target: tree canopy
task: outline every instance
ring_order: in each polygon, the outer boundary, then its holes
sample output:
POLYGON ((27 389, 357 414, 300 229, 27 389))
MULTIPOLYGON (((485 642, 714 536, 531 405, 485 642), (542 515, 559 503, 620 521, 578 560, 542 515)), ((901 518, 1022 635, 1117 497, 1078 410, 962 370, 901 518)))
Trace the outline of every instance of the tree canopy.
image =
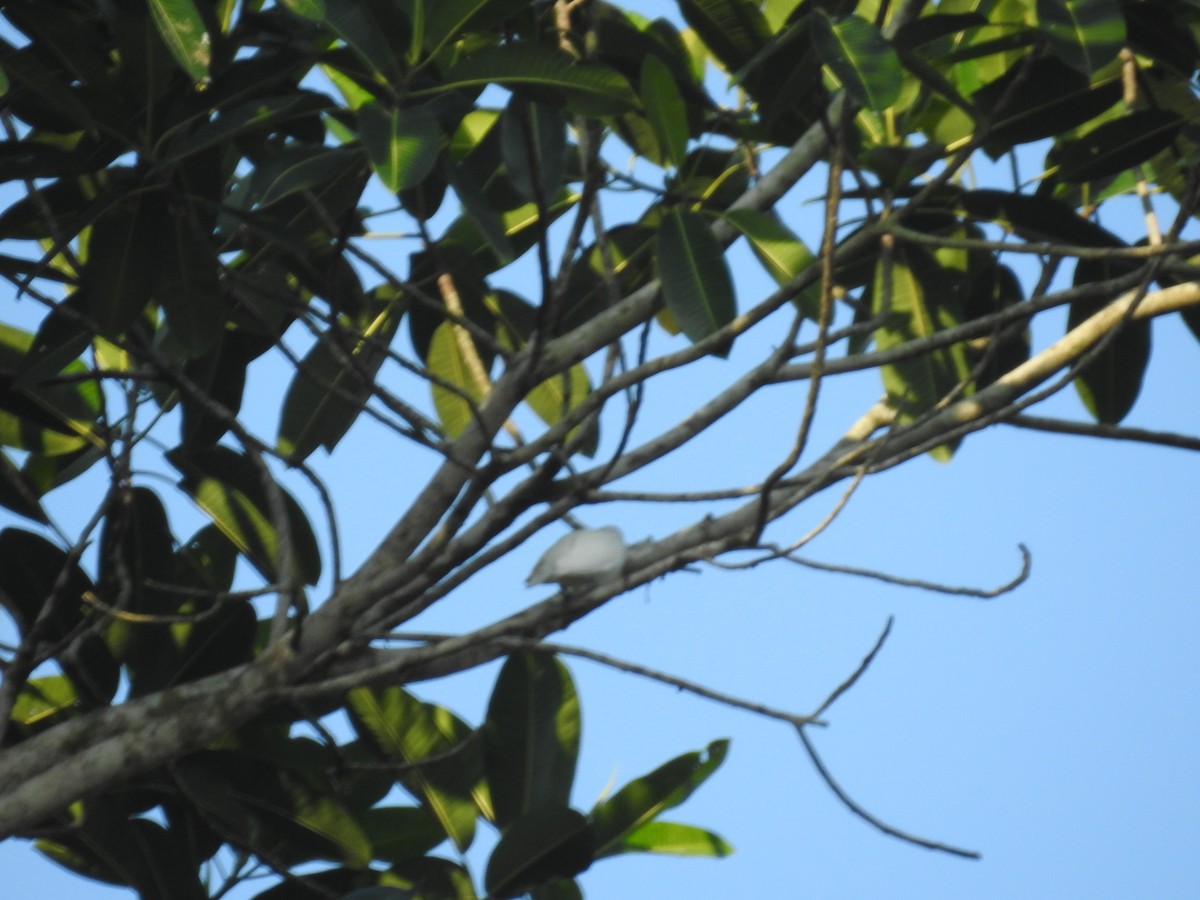
MULTIPOLYGON (((694 567, 784 565, 835 517, 864 479, 926 454, 949 464, 964 439, 997 423, 1200 449, 1200 438, 1123 427, 1141 392, 1156 318, 1200 336, 1200 246, 1188 232, 1197 204, 1200 3, 1133 0, 677 0, 646 15, 599 0, 11 0, 1 6, 0 274, 12 287, 0 318, 0 504, 17 523, 0 531, 0 600, 12 623, 0 687, 0 835, 35 837, 39 851, 85 877, 134 888, 142 898, 214 898, 263 866, 278 876, 261 898, 578 898, 577 875, 607 856, 646 852, 723 856, 732 849, 714 830, 673 821, 674 811, 722 765, 725 740, 675 756, 583 811, 572 806, 581 704, 556 634, 629 589, 694 567), (451 634, 416 633, 408 624, 459 592, 488 585, 492 567, 547 527, 668 504, 689 510, 679 528, 572 571, 546 564, 563 588, 451 634), (379 452, 423 460, 379 492, 397 514, 370 547, 345 547, 331 474, 352 431, 370 429, 379 452), (779 407, 792 436, 747 484, 729 484, 708 430, 753 400, 792 387, 802 399, 779 407), (504 659, 480 723, 421 699, 419 683, 504 659), (813 430, 831 380, 877 371, 880 399, 847 415, 841 437, 818 447, 813 430), (670 421, 644 415, 645 395, 672 376, 689 378, 691 404, 670 421), (485 823, 501 834, 483 872, 470 872, 444 849, 466 850, 485 823), (1052 421, 1025 411, 1059 391, 1076 390, 1086 420, 1052 421), (789 514, 831 487, 842 494, 818 528, 798 535, 789 514), (84 511, 76 527, 47 511, 62 496, 84 511), (715 460, 708 480, 678 461, 696 452, 715 460), (1042 343, 1036 338, 1066 310, 1066 330, 1042 343), (212 861, 222 852, 238 862, 222 881, 212 861), (272 408, 242 402, 265 383, 272 408)), ((816 710, 788 713, 721 696, 792 724, 800 740, 855 676, 816 710)), ((606 662, 701 693, 706 688, 611 659, 606 662)))

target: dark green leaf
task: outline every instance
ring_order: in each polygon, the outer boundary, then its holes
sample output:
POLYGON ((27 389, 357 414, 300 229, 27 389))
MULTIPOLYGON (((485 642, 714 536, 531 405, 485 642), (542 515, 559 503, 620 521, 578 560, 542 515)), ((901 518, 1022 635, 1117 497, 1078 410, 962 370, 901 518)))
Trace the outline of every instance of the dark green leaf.
POLYGON ((1121 247, 1125 244, 1112 233, 1077 214, 1073 208, 1053 198, 1027 195, 994 190, 977 190, 962 193, 960 200, 961 208, 969 216, 979 220, 993 221, 1030 241, 1044 241, 1093 247, 1121 247))
MULTIPOLYGON (((1080 371, 1074 385, 1089 412, 1099 423, 1117 425, 1129 414, 1140 392, 1151 352, 1151 321, 1143 319, 1124 321, 1094 357, 1080 371)), ((1077 264, 1074 281, 1077 285, 1102 281, 1128 273, 1134 267, 1129 261, 1080 259, 1077 264)), ((1068 329, 1075 328, 1111 301, 1112 297, 1078 300, 1071 304, 1068 317, 1068 329)))
POLYGON ((569 878, 587 869, 593 860, 593 840, 590 826, 584 816, 564 806, 552 806, 533 810, 515 821, 505 829, 489 860, 485 876, 485 883, 490 896, 498 898, 516 897, 543 883, 561 878, 569 878))
POLYGON ((835 22, 818 8, 812 18, 812 42, 821 59, 855 101, 868 109, 882 110, 896 103, 903 80, 903 71, 896 53, 875 27, 864 20, 852 15, 835 22))
POLYGON ((499 675, 489 705, 485 728, 485 765, 497 824, 503 828, 523 814, 542 807, 565 807, 569 801, 578 756, 581 725, 579 703, 569 672, 558 659, 548 654, 520 653, 509 657, 499 675))
MULTIPOLYGON (((703 217, 676 207, 665 212, 659 226, 656 242, 656 256, 659 276, 666 306, 689 339, 694 342, 702 340, 731 322, 737 314, 732 281, 723 251, 703 217)), ((720 356, 728 355, 727 345, 716 352, 720 356)))
MULTIPOLYGON (((168 453, 168 460, 183 475, 180 486, 238 548, 268 578, 278 582, 279 537, 270 512, 267 490, 257 469, 248 458, 225 447, 217 446, 190 450, 178 449, 168 453)), ((308 584, 315 584, 320 577, 321 565, 318 547, 311 526, 298 503, 283 488, 277 488, 282 495, 292 539, 292 559, 296 575, 308 584)))
POLYGON ((403 48, 407 46, 409 31, 408 22, 398 5, 380 0, 282 0, 282 4, 298 15, 325 23, 377 74, 390 81, 398 81, 403 75, 403 48))
POLYGON ((1122 92, 1120 79, 1113 77, 1092 87, 1086 76, 1071 68, 1054 56, 1024 62, 1001 77, 977 90, 971 99, 984 113, 990 125, 985 148, 994 159, 1010 150, 1013 145, 1055 136, 1081 125, 1102 114, 1120 100, 1122 92))
POLYGON ((18 514, 43 524, 48 524, 49 520, 40 504, 38 492, 25 474, 12 462, 7 453, 0 452, 0 505, 18 514))
POLYGON ((419 107, 386 109, 377 103, 364 103, 357 111, 359 131, 373 169, 388 190, 394 192, 415 187, 428 175, 435 165, 443 143, 442 135, 436 119, 426 110, 419 107))
MULTIPOLYGON (((485 48, 465 57, 446 72, 445 81, 436 91, 493 84, 500 84, 512 90, 524 88, 554 96, 561 94, 579 103, 581 112, 595 115, 618 114, 637 107, 637 99, 627 80, 614 70, 601 64, 576 62, 570 55, 542 44, 529 42, 515 42, 499 46, 485 48)), ((414 92, 415 97, 436 89, 414 92)))
POLYGON ((1114 59, 1126 43, 1125 21, 1118 0, 1037 0, 1038 25, 1048 39, 1052 51, 1071 67, 1089 76, 1114 59))
POLYGON ((86 312, 97 323, 101 336, 118 338, 145 309, 152 298, 157 272, 156 250, 167 220, 162 193, 142 192, 126 198, 113 205, 93 223, 87 246, 87 260, 82 276, 86 291, 86 312))
POLYGON ((387 351, 404 311, 402 299, 390 288, 379 288, 374 300, 365 306, 355 323, 345 319, 324 332, 303 360, 285 396, 277 441, 279 451, 294 460, 303 460, 320 445, 331 451, 354 423, 371 394, 375 376, 387 357, 387 351))
POLYGON ((529 201, 548 203, 559 194, 563 184, 566 166, 566 124, 561 112, 557 108, 534 102, 514 94, 501 119, 503 158, 508 174, 517 190, 529 201))
POLYGON ((688 24, 693 28, 719 63, 730 73, 737 72, 761 51, 770 38, 770 29, 757 4, 748 0, 680 0, 680 10, 688 24))
POLYGON ((1078 139, 1062 143, 1059 148, 1058 162, 1060 166, 1059 177, 1067 182, 1080 183, 1096 180, 1116 174, 1146 161, 1171 144, 1182 127, 1182 120, 1173 113, 1161 110, 1132 111, 1127 115, 1099 126, 1078 139))

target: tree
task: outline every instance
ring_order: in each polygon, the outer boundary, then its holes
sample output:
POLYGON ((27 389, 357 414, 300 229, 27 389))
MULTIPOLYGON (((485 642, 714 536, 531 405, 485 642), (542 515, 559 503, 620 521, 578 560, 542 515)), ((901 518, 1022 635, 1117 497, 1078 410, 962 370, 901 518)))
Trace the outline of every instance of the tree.
MULTIPOLYGON (((929 3, 679 0, 675 23, 591 2, 352 0, 86 2, 5 4, 5 178, 18 189, 0 217, 0 237, 23 244, 0 268, 37 317, 3 325, 0 503, 28 524, 0 531, 0 596, 18 631, 1 686, 0 833, 39 836, 40 850, 84 875, 134 887, 145 897, 207 897, 224 890, 206 865, 222 848, 285 879, 260 897, 338 896, 381 885, 379 896, 474 897, 470 874, 433 850, 447 839, 465 849, 481 818, 502 831, 481 882, 490 896, 577 897, 573 877, 602 856, 637 851, 728 852, 714 832, 660 820, 721 765, 724 742, 676 757, 583 814, 570 807, 580 705, 554 635, 628 589, 697 565, 784 565, 813 535, 794 536, 783 517, 831 486, 844 491, 828 522, 865 478, 926 454, 948 462, 965 437, 999 422, 1198 448, 1197 438, 1123 429, 1150 356, 1150 321, 1170 316, 1200 335, 1200 287, 1183 232, 1195 208, 1196 6, 1152 0, 969 0, 929 3), (510 615, 433 636, 402 629, 547 527, 593 505, 686 502, 697 512, 677 531, 629 547, 619 577, 583 579, 510 615), (394 524, 348 573, 325 474, 356 422, 434 462, 405 483, 394 524), (708 428, 759 395, 786 384, 805 385, 791 443, 745 488, 676 483, 672 461, 704 443, 708 428), (830 379, 877 369, 884 391, 831 446, 810 449, 813 425, 830 379), (414 685, 507 657, 478 726, 419 699, 414 685), (647 389, 676 370, 696 373, 696 404, 668 423, 639 416, 647 389), (241 402, 265 361, 285 361, 291 373, 272 417, 241 402), (1046 421, 1024 410, 1073 384, 1094 424, 1046 421), (822 211, 820 240, 802 241, 793 206, 813 173, 822 211), (45 511, 49 495, 69 494, 90 511, 86 526, 67 531, 45 511), (1031 182, 991 174, 984 160, 1041 160, 1031 182), (1031 330, 1066 306, 1069 324, 1062 338, 1037 347, 1031 330), (1132 198, 1147 210, 1141 235, 1107 227, 1132 198), (408 260, 396 264, 371 248, 392 222, 408 260), (778 288, 746 297, 742 265, 761 265, 778 288), (179 531, 176 490, 207 517, 194 533, 179 531), (646 470, 672 489, 634 490, 619 483, 646 470), (1172 215, 1160 225, 1150 193, 1168 196, 1172 215), (987 187, 969 187, 968 165, 987 173, 987 187), (384 799, 399 784, 411 802, 384 799)), ((805 714, 772 711, 805 735, 824 708, 805 714)))

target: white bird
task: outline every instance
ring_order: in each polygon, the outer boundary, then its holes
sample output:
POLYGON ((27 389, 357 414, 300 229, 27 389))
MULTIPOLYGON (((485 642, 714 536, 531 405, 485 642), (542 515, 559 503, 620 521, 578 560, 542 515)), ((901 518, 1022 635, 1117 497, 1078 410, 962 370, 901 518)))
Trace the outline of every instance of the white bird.
POLYGON ((622 573, 627 557, 627 549, 618 528, 609 526, 597 529, 579 529, 567 534, 554 543, 541 557, 526 580, 526 584, 558 583, 562 586, 578 586, 596 584, 616 578, 622 573))

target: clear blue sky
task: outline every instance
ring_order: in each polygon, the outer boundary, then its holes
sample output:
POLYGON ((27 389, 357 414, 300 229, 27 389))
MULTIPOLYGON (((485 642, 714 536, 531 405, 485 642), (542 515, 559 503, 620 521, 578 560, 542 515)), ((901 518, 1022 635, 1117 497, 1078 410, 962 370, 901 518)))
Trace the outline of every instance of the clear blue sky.
MULTIPOLYGON (((1033 551, 1033 577, 1016 592, 991 602, 933 595, 782 565, 736 574, 705 568, 634 590, 568 631, 561 639, 656 667, 727 692, 802 713, 811 710, 856 666, 890 616, 896 617, 891 639, 862 681, 828 712, 829 728, 810 732, 828 766, 853 798, 896 827, 984 853, 977 863, 931 853, 883 836, 848 813, 821 783, 789 728, 580 661, 569 661, 581 695, 585 728, 575 805, 587 809, 600 793, 719 736, 734 739, 728 761, 671 819, 714 828, 737 848, 734 857, 719 861, 646 857, 603 860, 580 879, 590 900, 633 897, 1011 898, 1183 897, 1200 882, 1200 781, 1193 749, 1200 743, 1200 659, 1195 544, 1200 496, 1197 460, 1183 451, 1023 432, 1005 426, 969 438, 947 466, 923 458, 866 481, 836 523, 809 548, 810 557, 956 584, 994 585, 1010 578, 1019 567, 1018 542, 1033 551)), ((336 495, 350 565, 361 559, 405 507, 432 462, 363 421, 331 458, 313 457, 336 495)), ((715 430, 701 449, 624 482, 618 487, 729 486, 752 480, 788 446, 803 400, 804 384, 775 388, 715 430)), ((1200 434, 1200 347, 1178 320, 1155 322, 1153 362, 1140 399, 1127 424, 1200 434)), ((549 530, 430 611, 417 627, 456 631, 499 617, 546 593, 521 586, 534 558, 561 532, 549 530)), ((127 892, 80 881, 13 841, 0 845, 6 897, 127 897, 127 892)), ((648 393, 642 438, 733 378, 755 346, 746 340, 728 362, 706 361, 703 374, 669 379, 648 393)), ((828 383, 812 451, 814 457, 880 393, 875 375, 828 383)), ((703 511, 613 506, 579 514, 589 525, 617 524, 630 540, 664 534, 703 511)), ((495 666, 416 690, 478 722, 495 674, 495 666)), ((779 525, 779 540, 797 537, 822 518, 839 494, 837 488, 813 499, 779 525)), ((278 384, 267 363, 253 371, 256 409, 278 408, 278 384)), ((1035 411, 1083 419, 1072 390, 1035 411)), ((766 288, 756 273, 738 283, 747 299, 766 288)), ((1061 332, 1061 319, 1034 335, 1041 347, 1061 332)), ((196 514, 175 498, 172 519, 183 524, 196 514)), ((53 508, 70 523, 68 491, 53 508)), ((734 261, 740 279, 754 268, 734 261)))

